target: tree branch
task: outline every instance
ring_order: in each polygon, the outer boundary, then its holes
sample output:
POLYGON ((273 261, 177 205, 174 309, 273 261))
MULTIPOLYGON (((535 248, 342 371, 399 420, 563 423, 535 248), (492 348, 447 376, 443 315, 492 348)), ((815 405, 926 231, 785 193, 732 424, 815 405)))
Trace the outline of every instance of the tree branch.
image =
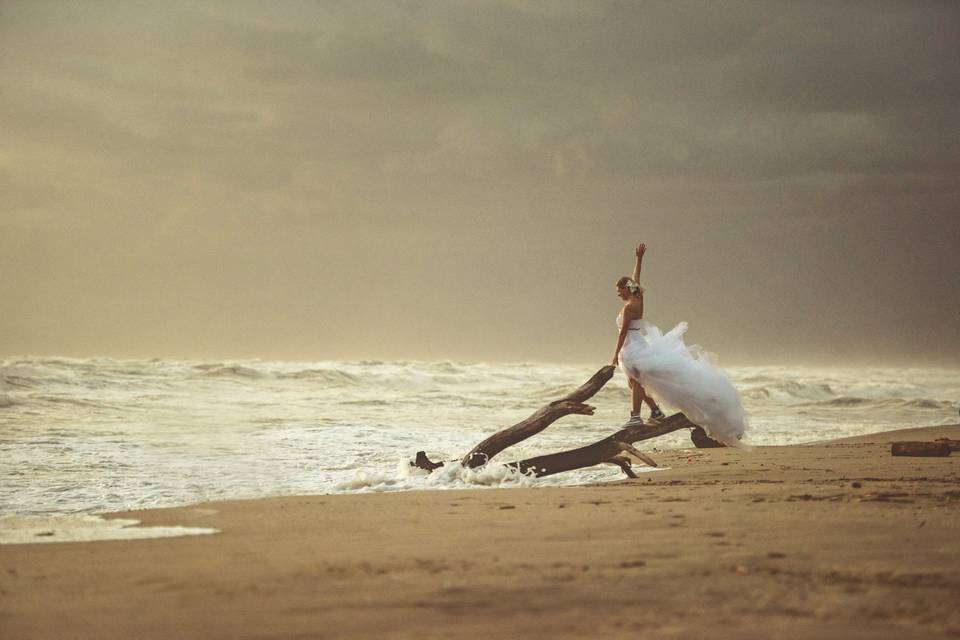
POLYGON ((583 385, 563 398, 552 402, 538 410, 527 419, 513 426, 498 432, 481 442, 462 459, 462 465, 470 469, 483 465, 503 450, 528 438, 535 435, 560 418, 570 414, 593 415, 594 407, 582 403, 598 392, 613 377, 614 369, 613 365, 607 365, 599 370, 583 385))
MULTIPOLYGON (((681 413, 677 413, 655 423, 625 427, 605 438, 584 447, 536 457, 506 464, 524 473, 540 477, 606 463, 618 466, 630 477, 637 477, 631 468, 630 455, 651 466, 657 466, 655 461, 633 447, 633 443, 657 437, 682 429, 700 429, 681 413)), ((600 369, 583 385, 569 394, 540 408, 524 421, 494 434, 480 443, 460 461, 465 468, 474 468, 482 465, 507 448, 539 433, 558 419, 571 414, 592 415, 595 408, 582 402, 593 396, 612 378, 614 367, 609 365, 600 369)), ((442 466, 444 462, 433 462, 420 450, 411 465, 430 471, 442 466)))
MULTIPOLYGON (((625 427, 619 431, 595 443, 579 448, 510 463, 506 465, 517 469, 522 473, 532 473, 537 478, 608 462, 620 465, 614 460, 621 452, 633 450, 632 443, 658 437, 677 430, 696 427, 681 413, 676 413, 663 420, 653 424, 625 427)), ((646 456, 640 455, 641 459, 646 456)))

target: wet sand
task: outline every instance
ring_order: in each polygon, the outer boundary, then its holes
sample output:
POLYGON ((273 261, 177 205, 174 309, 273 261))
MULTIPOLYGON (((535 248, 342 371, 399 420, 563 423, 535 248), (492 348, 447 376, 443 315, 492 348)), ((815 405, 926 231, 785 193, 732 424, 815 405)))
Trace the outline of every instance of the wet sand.
POLYGON ((296 497, 208 503, 189 507, 115 514, 141 520, 143 524, 218 528, 220 534, 182 538, 0 546, 0 638, 434 638, 486 634, 494 638, 960 638, 960 451, 946 458, 891 457, 889 441, 960 438, 960 425, 885 433, 815 445, 731 450, 677 450, 652 454, 671 469, 601 486, 296 497))

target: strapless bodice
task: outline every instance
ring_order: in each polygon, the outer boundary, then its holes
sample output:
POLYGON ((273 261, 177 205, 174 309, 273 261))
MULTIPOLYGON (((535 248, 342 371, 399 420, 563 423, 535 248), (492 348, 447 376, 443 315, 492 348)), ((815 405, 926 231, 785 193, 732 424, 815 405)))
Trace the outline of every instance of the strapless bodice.
MULTIPOLYGON (((643 319, 635 319, 630 321, 628 328, 630 330, 642 330, 647 322, 643 319)), ((622 314, 618 314, 616 321, 616 324, 619 330, 622 326, 622 314)))

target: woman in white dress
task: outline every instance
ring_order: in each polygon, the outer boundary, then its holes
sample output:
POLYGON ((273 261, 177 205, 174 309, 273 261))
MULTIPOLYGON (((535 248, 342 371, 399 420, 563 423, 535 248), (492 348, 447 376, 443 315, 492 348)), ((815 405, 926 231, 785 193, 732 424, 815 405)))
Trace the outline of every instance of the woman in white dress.
POLYGON ((636 250, 636 262, 632 278, 624 277, 617 282, 617 294, 625 303, 618 317, 619 333, 612 365, 619 365, 628 377, 632 395, 632 411, 628 425, 643 424, 640 414, 643 403, 651 409, 651 421, 664 417, 655 400, 680 409, 690 421, 702 427, 712 439, 730 446, 739 446, 748 426, 747 417, 738 394, 727 375, 713 364, 707 355, 696 345, 689 347, 684 343, 683 336, 687 329, 687 322, 682 322, 665 334, 655 326, 643 320, 645 289, 638 284, 646 245, 641 243, 636 250))

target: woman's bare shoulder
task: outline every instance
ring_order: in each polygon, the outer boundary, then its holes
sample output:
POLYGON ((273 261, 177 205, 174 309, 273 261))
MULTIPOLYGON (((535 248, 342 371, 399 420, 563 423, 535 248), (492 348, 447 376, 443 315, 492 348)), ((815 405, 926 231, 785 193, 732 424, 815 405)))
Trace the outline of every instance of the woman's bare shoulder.
POLYGON ((637 301, 631 301, 625 304, 623 308, 623 315, 632 317, 633 319, 642 317, 643 305, 638 299, 637 301))

